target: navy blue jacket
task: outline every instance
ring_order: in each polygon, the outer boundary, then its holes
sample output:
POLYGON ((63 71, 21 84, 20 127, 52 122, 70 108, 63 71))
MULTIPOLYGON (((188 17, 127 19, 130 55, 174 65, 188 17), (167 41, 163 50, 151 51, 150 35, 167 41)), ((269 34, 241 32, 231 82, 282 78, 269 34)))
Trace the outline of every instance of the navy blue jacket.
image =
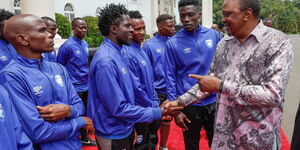
POLYGON ((152 66, 145 52, 141 50, 141 45, 137 43, 131 41, 130 46, 123 46, 124 57, 130 71, 130 75, 133 83, 133 87, 135 99, 136 104, 143 107, 158 107, 159 103, 154 87, 154 80, 152 66))
POLYGON ((88 115, 93 121, 97 136, 109 139, 121 139, 131 135, 133 128, 135 122, 151 122, 154 120, 161 118, 161 112, 160 108, 145 108, 135 105, 132 83, 127 65, 124 61, 121 50, 123 48, 117 45, 106 37, 95 54, 91 63, 90 74, 88 110, 88 115))
POLYGON ((0 70, 6 66, 11 60, 15 58, 17 54, 15 48, 8 42, 0 39, 0 70))
POLYGON ((88 70, 89 72, 88 63, 88 45, 86 41, 82 40, 79 39, 74 36, 72 36, 60 47, 58 51, 57 62, 65 66, 71 78, 73 84, 77 92, 83 92, 88 90, 88 70))
POLYGON ((164 56, 165 58, 166 45, 166 41, 170 38, 168 37, 161 36, 157 34, 155 36, 146 42, 144 44, 142 48, 146 53, 148 56, 153 68, 154 78, 155 84, 155 88, 157 92, 163 94, 167 94, 166 83, 165 68, 164 70, 165 65, 164 56))
MULTIPOLYGON (((189 74, 207 75, 211 65, 215 52, 217 44, 220 40, 218 33, 214 30, 199 25, 197 29, 192 32, 187 32, 184 28, 182 29, 167 41, 167 47, 165 60, 166 68, 165 67, 166 74, 168 98, 172 100, 181 95, 191 88, 195 84, 197 83, 197 80, 189 77, 189 74)), ((211 104, 217 100, 214 92, 213 94, 209 96, 197 104, 193 104, 199 106, 211 104)))
POLYGON ((15 107, 21 124, 25 132, 36 146, 38 145, 42 150, 65 149, 81 149, 81 143, 78 137, 79 135, 79 129, 85 125, 84 121, 80 116, 84 114, 84 107, 82 101, 77 94, 64 67, 59 64, 50 62, 43 61, 43 59, 30 59, 17 55, 16 59, 11 61, 0 73, 0 80, 2 85, 6 88, 10 95, 14 106, 15 107), (71 117, 63 119, 57 122, 46 122, 40 115, 36 107, 37 106, 45 106, 50 104, 62 104, 69 105, 71 109, 71 117))
POLYGON ((1 128, 0 137, 0 149, 3 150, 33 150, 33 146, 32 143, 26 134, 25 134, 16 114, 15 110, 11 104, 11 100, 6 90, 1 86, 0 87, 0 130, 1 128))

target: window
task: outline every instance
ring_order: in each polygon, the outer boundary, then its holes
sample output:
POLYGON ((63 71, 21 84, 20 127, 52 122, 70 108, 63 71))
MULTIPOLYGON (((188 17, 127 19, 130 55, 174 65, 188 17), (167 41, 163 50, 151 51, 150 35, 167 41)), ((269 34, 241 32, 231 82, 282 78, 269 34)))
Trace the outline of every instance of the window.
POLYGON ((14 8, 15 14, 21 14, 21 5, 20 0, 14 0, 14 8))
POLYGON ((68 19, 70 22, 75 18, 74 12, 74 8, 72 4, 71 3, 67 3, 64 8, 64 14, 68 19))

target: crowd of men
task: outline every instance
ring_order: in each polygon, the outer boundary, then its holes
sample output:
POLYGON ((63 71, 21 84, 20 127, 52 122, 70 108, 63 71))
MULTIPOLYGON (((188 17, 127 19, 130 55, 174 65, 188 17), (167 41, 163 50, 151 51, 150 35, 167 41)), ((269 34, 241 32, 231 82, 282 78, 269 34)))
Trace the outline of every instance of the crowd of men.
POLYGON ((265 25, 259 19, 260 5, 258 0, 225 0, 222 9, 224 16, 222 20, 228 36, 216 30, 199 25, 201 14, 198 0, 180 0, 178 4, 180 19, 183 26, 175 35, 174 18, 167 14, 160 15, 156 20, 158 31, 150 40, 145 41, 146 27, 142 14, 138 11, 128 11, 123 4, 110 4, 100 9, 98 21, 99 30, 105 38, 94 55, 90 66, 88 66, 88 45, 84 38, 87 31, 87 23, 81 18, 76 18, 71 22, 73 34, 59 49, 57 54, 53 47, 57 27, 55 21, 48 17, 39 18, 29 14, 16 15, 1 9, 0 26, 0 118, 0 149, 15 150, 80 150, 83 145, 97 146, 102 150, 129 150, 152 149, 167 150, 167 141, 170 129, 170 123, 173 117, 177 125, 183 129, 185 150, 199 150, 200 131, 203 127, 207 133, 209 147, 214 150, 226 150, 230 149, 247 150, 254 149, 277 150, 281 147, 279 131, 283 112, 284 94, 290 73, 293 54, 290 40, 281 32, 265 25), (91 133, 95 135, 95 141, 90 138, 91 133), (157 134, 160 128, 160 144, 157 134))

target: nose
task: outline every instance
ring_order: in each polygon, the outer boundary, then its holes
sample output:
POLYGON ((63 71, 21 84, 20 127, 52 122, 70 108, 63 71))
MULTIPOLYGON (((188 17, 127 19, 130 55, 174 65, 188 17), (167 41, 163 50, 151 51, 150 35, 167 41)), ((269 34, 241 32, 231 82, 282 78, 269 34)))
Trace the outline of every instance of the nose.
POLYGON ((52 40, 54 38, 55 34, 51 34, 51 33, 47 31, 47 37, 51 38, 52 40))
POLYGON ((183 17, 183 22, 189 22, 189 20, 190 20, 188 16, 184 16, 186 17, 183 17))
POLYGON ((225 17, 222 17, 221 22, 224 23, 225 23, 226 19, 225 21, 225 17))

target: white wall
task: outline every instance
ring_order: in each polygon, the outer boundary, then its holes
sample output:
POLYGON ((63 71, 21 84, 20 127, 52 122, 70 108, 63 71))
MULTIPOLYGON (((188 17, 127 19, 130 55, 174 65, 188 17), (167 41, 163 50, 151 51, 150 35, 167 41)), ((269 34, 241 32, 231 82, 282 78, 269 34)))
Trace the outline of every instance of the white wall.
POLYGON ((54 11, 57 13, 63 14, 64 16, 64 8, 65 4, 70 3, 74 6, 74 9, 75 17, 94 16, 96 16, 96 11, 97 7, 103 7, 107 4, 113 3, 118 4, 118 3, 125 4, 128 9, 131 10, 139 10, 142 14, 144 16, 144 20, 145 20, 147 34, 151 34, 152 25, 151 24, 151 1, 149 0, 137 0, 137 3, 133 2, 131 1, 133 0, 55 0, 54 3, 54 11))
POLYGON ((0 0, 0 8, 3 9, 7 10, 11 12, 14 12, 13 1, 11 0, 0 0))

